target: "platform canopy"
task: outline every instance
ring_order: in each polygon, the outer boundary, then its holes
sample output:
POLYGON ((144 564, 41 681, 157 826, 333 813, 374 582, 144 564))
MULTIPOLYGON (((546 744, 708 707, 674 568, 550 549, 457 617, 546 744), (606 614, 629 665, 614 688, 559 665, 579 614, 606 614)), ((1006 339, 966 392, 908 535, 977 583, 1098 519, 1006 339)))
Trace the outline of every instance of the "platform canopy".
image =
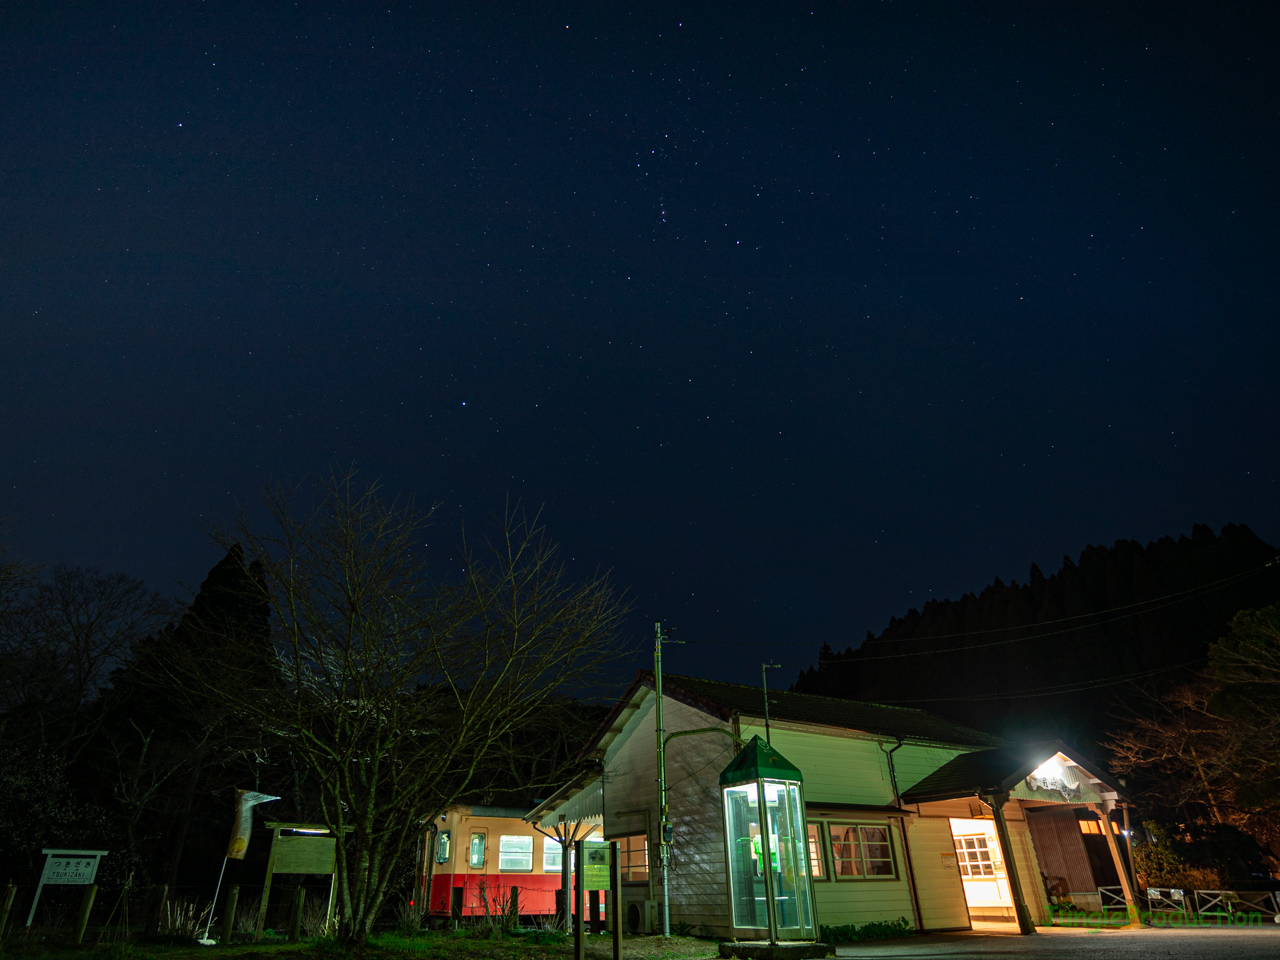
POLYGON ((1095 800, 1107 797, 1127 799, 1122 787, 1094 763, 1060 741, 1050 741, 960 754, 902 793, 902 802, 909 804, 940 801, 965 797, 1016 793, 1021 799, 1046 800, 1056 795, 1062 800, 1095 800), (1081 792, 1076 785, 1060 783, 1059 778, 1050 776, 1050 767, 1060 767, 1055 758, 1083 771, 1087 775, 1084 783, 1093 785, 1094 789, 1081 792))
POLYGON ((803 783, 801 771, 757 735, 747 744, 721 773, 719 779, 720 786, 726 786, 760 780, 771 780, 803 783))

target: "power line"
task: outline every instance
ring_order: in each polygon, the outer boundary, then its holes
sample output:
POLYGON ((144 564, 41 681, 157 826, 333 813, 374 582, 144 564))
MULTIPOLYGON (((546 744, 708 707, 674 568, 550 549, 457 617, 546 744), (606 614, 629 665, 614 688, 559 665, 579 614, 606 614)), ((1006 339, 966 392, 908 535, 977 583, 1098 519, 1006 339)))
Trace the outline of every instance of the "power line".
POLYGON ((1115 685, 1203 662, 1205 658, 1191 660, 1147 671, 1130 674, 1098 681, 1082 681, 1032 689, 1014 694, 996 694, 968 697, 922 698, 899 700, 876 700, 877 703, 890 704, 907 704, 964 701, 973 702, 1024 698, 1035 696, 1049 696, 1073 693, 1115 685))
POLYGON ((879 642, 907 642, 914 639, 944 639, 1025 629, 1037 626, 1054 625, 1158 603, 1176 598, 1191 599, 1197 595, 1223 587, 1255 575, 1280 562, 1280 558, 1275 558, 1258 567, 1215 581, 1163 596, 1133 603, 1052 620, 1040 621, 1034 624, 987 628, 948 634, 931 635, 927 638, 893 638, 879 642))
MULTIPOLYGON (((1256 574, 1272 565, 1273 561, 1252 571, 1208 585, 1184 591, 1185 596, 1171 593, 1169 602, 1142 610, 1133 610, 1134 604, 1127 605, 1062 620, 1044 622, 1050 624, 1066 620, 1100 616, 1118 610, 1131 611, 1106 619, 1047 632, 983 643, 944 647, 936 649, 892 654, 861 654, 861 647, 854 656, 820 661, 822 666, 844 663, 857 663, 875 660, 890 659, 951 653, 1006 645, 1015 643, 1048 638, 1103 625, 1161 610, 1200 596, 1233 581, 1237 581, 1256 574)), ((976 631, 969 633, 918 637, 905 639, 924 641, 976 635, 994 631, 976 631)), ((1043 624, 1028 624, 1004 629, 1035 630, 1043 624)))
MULTIPOLYGON (((1219 580, 1148 600, 1030 624, 980 629, 956 633, 874 640, 875 643, 904 642, 949 639, 1020 630, 1032 631, 1044 626, 1096 618, 1123 611, 1133 611, 1121 615, 1058 630, 984 643, 894 654, 864 655, 847 658, 843 656, 821 661, 822 666, 840 663, 859 663, 871 660, 890 659, 964 651, 1052 637, 1158 611, 1204 595, 1256 575, 1280 562, 1279 557, 1257 567, 1219 580)), ((686 640, 689 644, 742 646, 747 645, 777 645, 777 641, 711 640, 686 640)), ((859 655, 864 648, 860 647, 855 653, 859 655)))

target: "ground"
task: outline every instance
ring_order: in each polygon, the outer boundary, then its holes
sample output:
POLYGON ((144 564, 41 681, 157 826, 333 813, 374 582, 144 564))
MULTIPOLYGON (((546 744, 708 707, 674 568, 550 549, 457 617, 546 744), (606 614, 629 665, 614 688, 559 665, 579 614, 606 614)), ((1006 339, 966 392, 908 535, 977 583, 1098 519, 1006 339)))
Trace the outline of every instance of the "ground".
POLYGON ((1099 930, 1095 929, 1041 928, 1035 936, 1021 936, 992 924, 973 932, 905 937, 900 939, 842 945, 837 948, 837 958, 882 958, 886 960, 932 960, 936 958, 997 957, 1043 960, 1132 960, 1274 960, 1280 956, 1280 924, 1262 928, 1099 930))
MULTIPOLYGON (((937 958, 999 957, 1037 960, 1272 960, 1280 956, 1280 924, 1258 928, 1113 930, 1042 928, 1035 936, 1021 937, 1007 925, 982 924, 973 932, 927 935, 840 945, 836 948, 837 958, 888 960, 933 960, 937 958)), ((0 948, 4 960, 220 960, 487 960, 572 960, 572 943, 542 946, 517 939, 483 940, 461 935, 431 934, 409 938, 381 934, 354 956, 315 944, 214 946, 133 944, 75 948, 55 943, 9 941, 0 948)), ((629 937, 624 938, 624 960, 706 960, 717 955, 717 943, 689 937, 629 937)), ((588 938, 587 956, 593 960, 609 960, 613 952, 608 935, 588 938)))
MULTIPOLYGON (((339 949, 305 941, 301 944, 237 944, 230 947, 144 943, 90 945, 93 939, 92 930, 83 947, 73 947, 61 939, 21 941, 13 937, 0 946, 0 957, 9 960, 89 960, 218 960, 349 960, 339 949)), ((351 960, 572 960, 574 947, 571 940, 563 944, 543 945, 527 942, 524 938, 478 939, 467 934, 426 933, 408 938, 394 934, 376 935, 367 947, 361 948, 351 960)), ((717 943, 690 937, 625 937, 624 960, 703 960, 717 956, 717 943)), ((588 960, 612 960, 612 939, 606 935, 587 937, 588 960)))

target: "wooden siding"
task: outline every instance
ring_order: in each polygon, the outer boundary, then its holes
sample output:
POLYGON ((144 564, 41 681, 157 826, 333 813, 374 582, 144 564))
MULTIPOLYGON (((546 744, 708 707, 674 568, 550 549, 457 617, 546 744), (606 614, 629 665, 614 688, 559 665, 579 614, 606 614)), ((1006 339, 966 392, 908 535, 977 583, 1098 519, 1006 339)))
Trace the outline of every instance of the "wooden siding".
POLYGON ((911 851, 924 930, 969 929, 971 925, 964 894, 963 883, 955 856, 954 841, 948 819, 921 819, 913 818, 905 822, 911 851))
MULTIPOLYGON (((737 752, 730 740, 715 733, 677 738, 668 747, 669 802, 674 834, 670 870, 671 922, 686 922, 705 935, 731 936, 719 774, 737 752)), ((854 731, 783 722, 771 723, 772 745, 803 771, 806 803, 812 808, 827 804, 891 805, 895 799, 882 739, 854 731)), ((627 885, 623 893, 623 908, 638 900, 661 900, 661 877, 657 854, 658 810, 654 702, 652 689, 638 694, 639 704, 604 756, 604 834, 610 838, 647 832, 651 883, 627 885)), ((899 877, 890 880, 822 881, 814 883, 817 922, 830 925, 915 918, 900 832, 895 822, 890 832, 899 877)), ((927 930, 969 926, 958 869, 944 875, 940 853, 953 849, 947 822, 910 819, 907 824, 920 887, 922 920, 927 930), (918 835, 925 851, 913 849, 918 835)), ((916 783, 963 750, 942 746, 906 743, 894 753, 894 766, 900 791, 916 783)), ((664 698, 664 722, 668 733, 707 727, 730 729, 730 724, 670 698, 664 698)), ((822 812, 809 818, 884 823, 884 815, 874 812, 822 812)), ((762 719, 740 718, 740 736, 765 735, 762 719)))
MULTIPOLYGON (((859 732, 782 722, 770 722, 772 745, 800 769, 805 778, 806 801, 812 804, 837 802, 876 805, 892 804, 894 798, 885 751, 893 746, 893 741, 859 732)), ((904 743, 893 755, 899 794, 965 750, 940 746, 904 743)), ((747 741, 754 735, 765 736, 763 721, 755 718, 741 718, 741 736, 747 741)))
POLYGON ((1069 892, 1096 892, 1096 884, 1075 811, 1073 807, 1044 807, 1026 811, 1028 824, 1040 864, 1047 876, 1064 878, 1069 892))
MULTIPOLYGON (((819 881, 814 883, 818 924, 834 926, 875 921, 891 921, 904 917, 914 927, 914 913, 899 830, 895 823, 882 816, 853 814, 828 818, 831 823, 867 823, 885 826, 888 830, 898 877, 890 879, 864 879, 819 881)), ((831 864, 830 833, 824 830, 825 854, 831 864)))
POLYGON ((1048 899, 1030 831, 1017 802, 1013 801, 1005 805, 1006 820, 1022 890, 1032 918, 1037 925, 1047 925, 1051 923, 1048 899))
MULTIPOLYGON (((669 878, 672 923, 687 922, 704 933, 730 935, 724 852, 724 834, 718 776, 736 754, 731 739, 722 735, 710 734, 676 738, 667 749, 668 796, 673 833, 669 878)), ((649 864, 653 899, 661 901, 661 878, 657 852, 658 806, 654 696, 646 690, 644 704, 632 717, 605 757, 605 834, 612 837, 649 831, 649 864), (624 810, 648 812, 623 816, 618 815, 624 810)), ((710 727, 729 730, 729 725, 682 703, 664 697, 664 725, 668 733, 710 727)), ((630 886, 624 893, 624 903, 650 898, 649 889, 630 886)))
MULTIPOLYGON (((771 724, 771 745, 796 766, 803 773, 805 798, 808 804, 841 803, 884 805, 892 803, 893 798, 886 761, 876 742, 856 733, 823 728, 819 730, 794 724, 771 724)), ((765 736, 763 722, 743 717, 741 724, 741 737, 749 741, 753 735, 765 736)))
POLYGON ((654 698, 650 690, 642 693, 643 702, 627 721, 621 733, 612 743, 604 760, 604 835, 608 838, 645 833, 648 840, 650 875, 649 884, 625 884, 622 897, 624 921, 629 903, 653 899, 660 893, 652 828, 657 822, 657 776, 653 712, 654 698))

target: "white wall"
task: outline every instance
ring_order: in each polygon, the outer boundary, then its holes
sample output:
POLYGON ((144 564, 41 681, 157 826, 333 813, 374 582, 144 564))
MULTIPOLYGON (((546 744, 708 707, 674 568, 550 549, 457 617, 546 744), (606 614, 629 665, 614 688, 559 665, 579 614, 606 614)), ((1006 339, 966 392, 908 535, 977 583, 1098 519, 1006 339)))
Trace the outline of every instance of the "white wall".
MULTIPOLYGON (((715 733, 673 739, 668 748, 669 803, 674 832, 670 878, 672 923, 687 922, 702 934, 731 935, 719 774, 737 752, 730 739, 715 733)), ((806 802, 812 807, 830 804, 891 805, 894 797, 886 758, 875 737, 851 731, 784 722, 771 724, 772 745, 803 772, 806 802)), ((641 703, 609 747, 604 758, 604 834, 610 838, 648 832, 650 884, 624 888, 624 917, 629 902, 661 898, 660 865, 657 860, 658 800, 653 690, 638 693, 641 703)), ((896 879, 815 882, 817 922, 828 925, 915 918, 900 833, 895 823, 891 832, 899 875, 896 879)), ((945 872, 940 854, 954 850, 946 822, 909 820, 907 825, 919 889, 923 923, 928 930, 969 927, 959 875, 952 860, 950 875, 945 872)), ((954 748, 905 744, 894 755, 899 791, 904 790, 962 751, 954 748)), ((731 725, 668 697, 664 699, 664 724, 668 733, 706 727, 729 730, 731 725)), ((854 822, 885 822, 885 816, 875 811, 822 812, 820 816, 854 822)), ((764 734, 763 721, 742 717, 740 732, 744 740, 764 734)))
POLYGON ((966 904, 962 882, 955 856, 953 836, 947 819, 913 818, 905 821, 914 869, 923 927, 927 930, 967 929, 971 926, 966 904))
MULTIPOLYGON (((724 935, 729 935, 729 909, 724 856, 724 834, 718 776, 736 753, 731 739, 721 734, 700 734, 671 740, 667 753, 668 803, 674 833, 670 868, 671 920, 724 935)), ((661 901, 661 874, 657 856, 658 804, 654 696, 646 689, 644 704, 631 718, 605 756, 605 834, 610 837, 646 832, 646 818, 643 814, 620 816, 620 811, 647 811, 652 899, 661 901)), ((729 731, 729 725, 680 702, 664 696, 664 725, 668 734, 711 726, 729 731)), ((624 910, 631 901, 651 898, 648 888, 628 887, 624 892, 624 910)))

